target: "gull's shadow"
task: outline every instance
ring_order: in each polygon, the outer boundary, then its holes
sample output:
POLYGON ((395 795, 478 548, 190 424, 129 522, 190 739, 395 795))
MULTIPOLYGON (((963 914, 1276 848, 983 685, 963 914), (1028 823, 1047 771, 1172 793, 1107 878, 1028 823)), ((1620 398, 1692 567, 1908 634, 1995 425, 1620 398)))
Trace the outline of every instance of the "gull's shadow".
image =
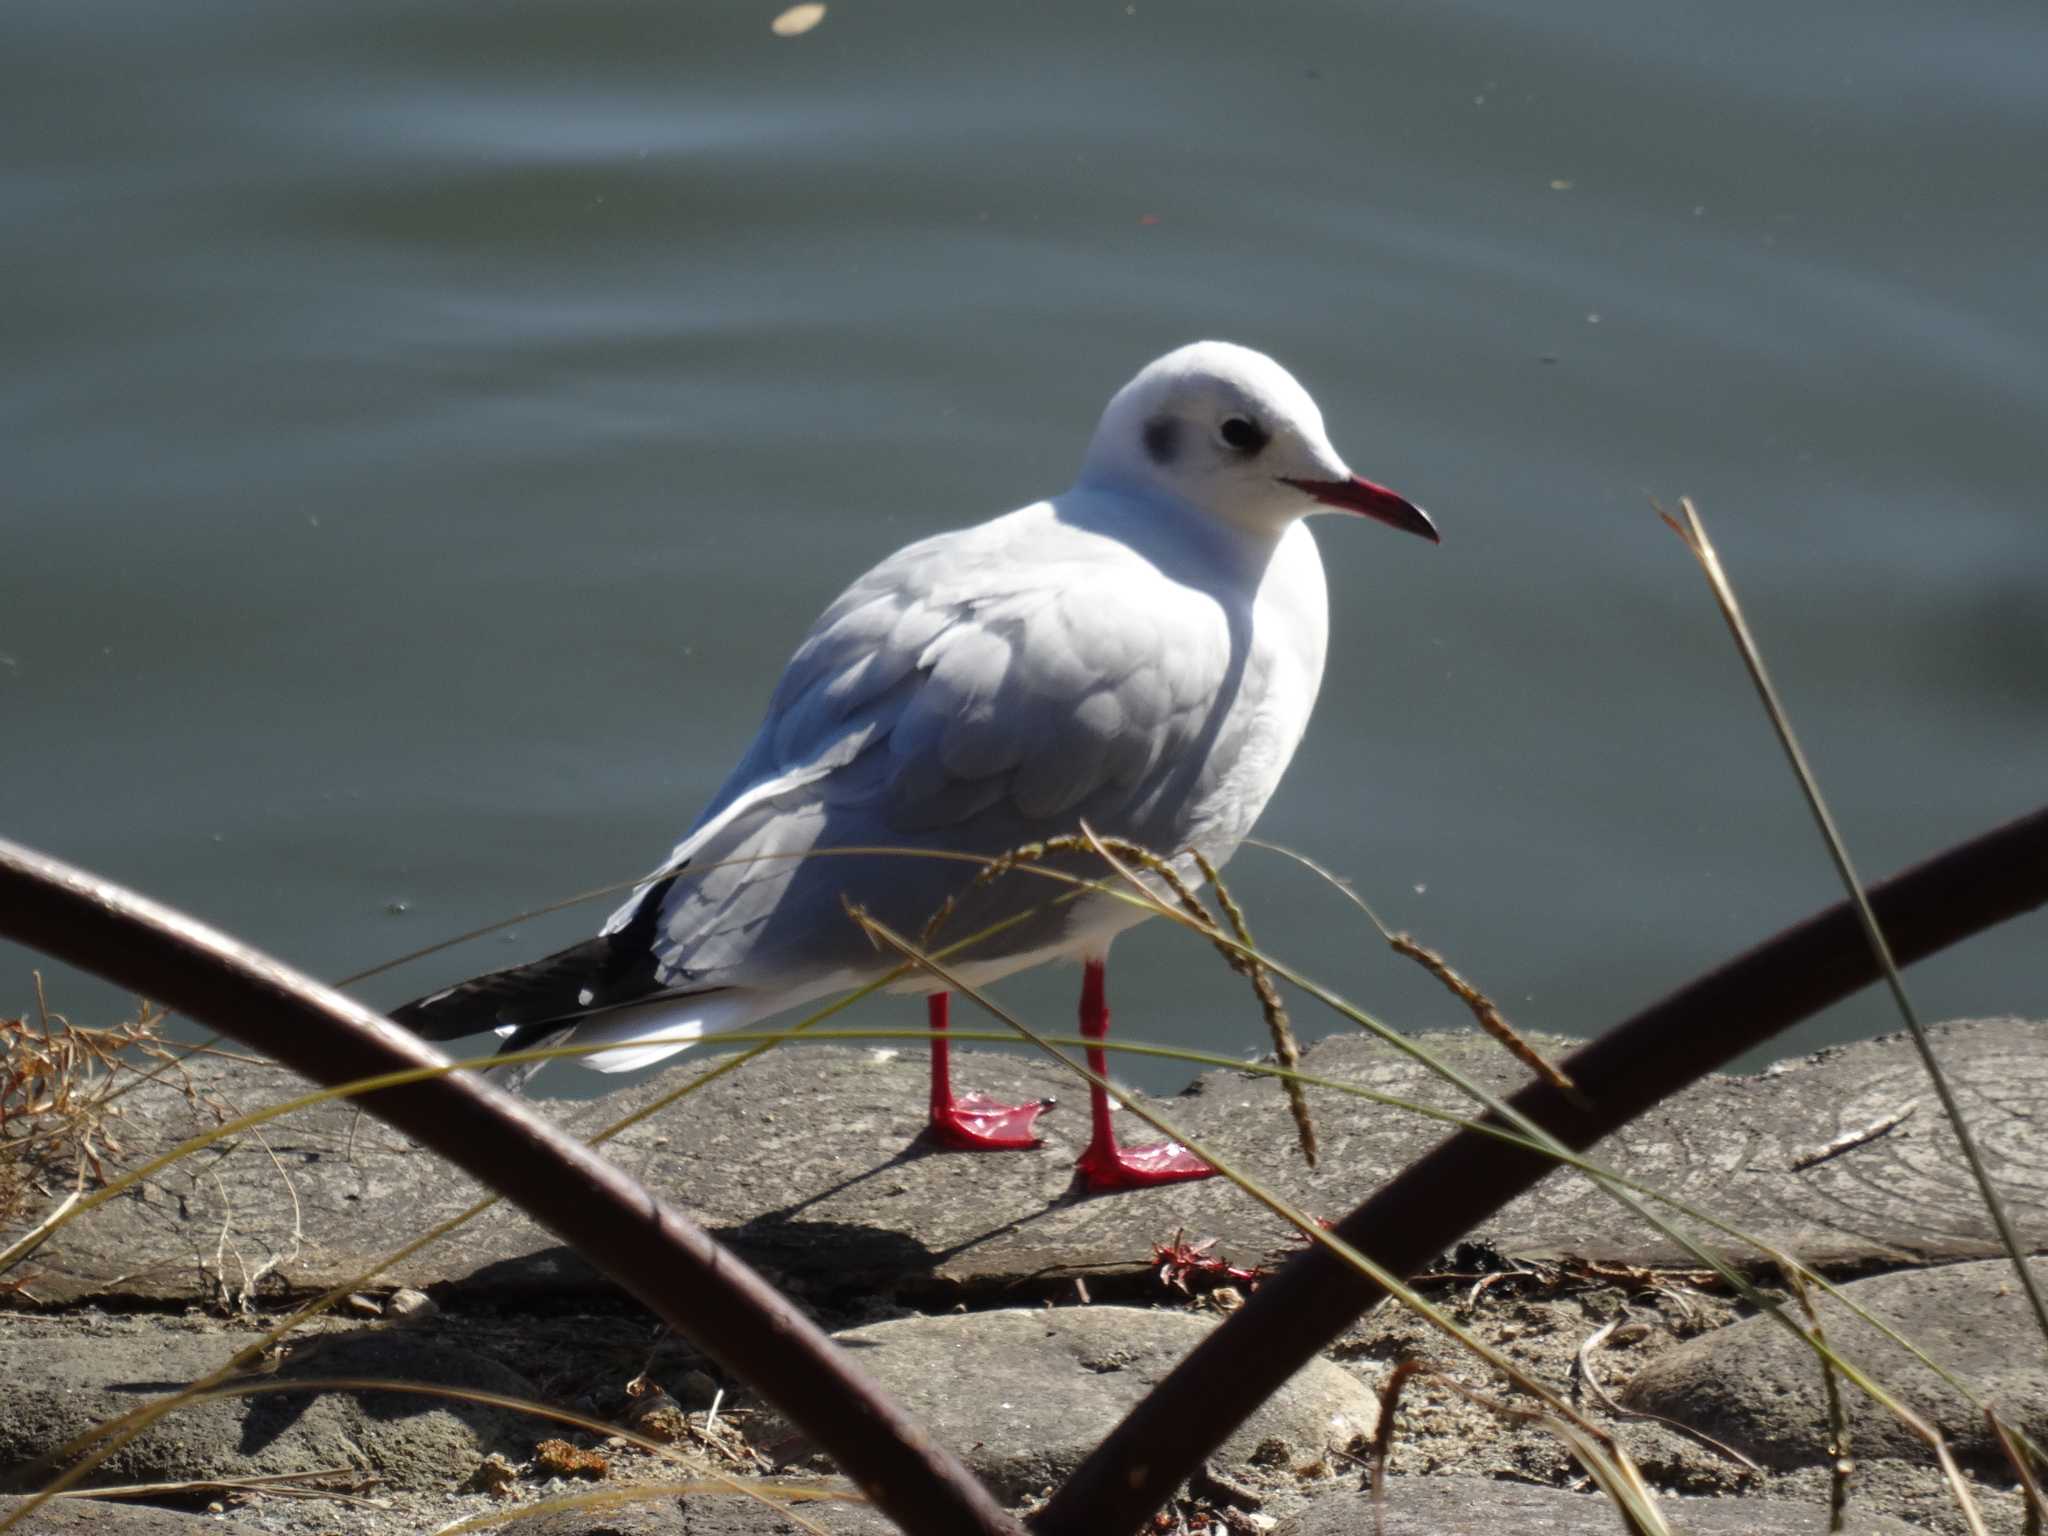
MULTIPOLYGON (((878 1223, 804 1219, 803 1212, 932 1156, 989 1158, 994 1169, 1008 1157, 1031 1154, 962 1151, 939 1144, 923 1132, 887 1159, 812 1190, 785 1205, 715 1231, 714 1236, 752 1263, 786 1276, 796 1273, 806 1276, 805 1290, 826 1293, 896 1284, 915 1291, 935 1288, 938 1269, 945 1263, 995 1239, 1027 1230, 1032 1225, 1081 1202, 1122 1191, 1089 1192, 1076 1175, 1061 1196, 1031 1212, 1004 1216, 986 1228, 939 1249, 932 1248, 896 1228, 878 1223), (818 1275, 816 1257, 822 1243, 835 1255, 831 1275, 818 1275)), ((1031 1277, 1020 1276, 1006 1283, 1011 1288, 1030 1284, 1031 1277)))
MULTIPOLYGON (((847 1174, 747 1219, 707 1229, 711 1236, 790 1293, 823 1299, 852 1292, 931 1292, 940 1288, 937 1272, 944 1264, 993 1240, 1029 1230, 1032 1225, 1080 1203, 1124 1191, 1089 1192, 1076 1177, 1058 1197, 1028 1212, 998 1216, 984 1229, 935 1250, 890 1221, 885 1211, 860 1220, 809 1218, 805 1213, 933 1156, 989 1159, 992 1175, 1010 1158, 1034 1154, 962 1152, 931 1141, 923 1133, 883 1160, 847 1174)), ((614 1284, 570 1246, 553 1245, 482 1265, 460 1280, 461 1288, 509 1301, 615 1290, 614 1284)), ((1030 1286, 1033 1277, 1021 1276, 999 1283, 1011 1288, 1030 1286)))

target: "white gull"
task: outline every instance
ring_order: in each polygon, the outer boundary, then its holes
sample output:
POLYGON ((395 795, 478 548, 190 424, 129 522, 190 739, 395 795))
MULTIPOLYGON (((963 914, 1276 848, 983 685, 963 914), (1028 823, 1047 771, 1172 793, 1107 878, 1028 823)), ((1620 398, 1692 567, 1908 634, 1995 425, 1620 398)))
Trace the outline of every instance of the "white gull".
MULTIPOLYGON (((1221 866, 1252 828, 1302 738, 1321 682, 1327 641, 1327 589, 1306 514, 1336 507, 1436 540, 1434 526, 1412 502, 1354 475, 1327 440, 1319 408, 1271 358, 1234 344, 1201 341, 1153 361, 1109 401, 1072 489, 989 522, 911 543, 858 579, 824 612, 782 673, 759 733, 687 837, 592 939, 538 961, 477 977, 394 1010, 393 1018, 436 1040, 496 1028, 510 1050, 555 1037, 616 1047, 586 1059, 606 1072, 649 1066, 692 1043, 868 982, 897 964, 846 916, 846 899, 910 937, 974 874, 959 862, 876 852, 803 858, 837 849, 913 848, 988 858, 1088 826, 1167 854, 1197 884, 1191 849, 1221 866)), ((1096 1041, 1108 1032, 1103 969, 1112 939, 1144 911, 1103 895, 1057 903, 1058 886, 1014 874, 973 890, 945 931, 950 940, 1009 918, 1024 919, 949 963, 976 985, 1054 958, 1084 962, 1081 1033, 1096 1041)), ((953 1095, 944 1039, 948 995, 922 974, 899 988, 927 993, 933 1041, 931 1132, 947 1146, 982 1149, 1033 1146, 1038 1106, 953 1095)), ((1095 1189, 1200 1177, 1211 1170, 1178 1146, 1119 1148, 1105 1094, 1095 1089, 1081 1177, 1095 1189)))

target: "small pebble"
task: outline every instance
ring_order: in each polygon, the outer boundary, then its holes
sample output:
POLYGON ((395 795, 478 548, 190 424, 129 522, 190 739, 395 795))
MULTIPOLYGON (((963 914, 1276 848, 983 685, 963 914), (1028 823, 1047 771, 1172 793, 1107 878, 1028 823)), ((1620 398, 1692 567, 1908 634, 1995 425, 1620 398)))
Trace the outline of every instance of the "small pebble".
POLYGON ((423 1291, 409 1287, 398 1290, 391 1296, 385 1308, 388 1315, 395 1318, 418 1319, 434 1316, 438 1311, 438 1304, 423 1291))

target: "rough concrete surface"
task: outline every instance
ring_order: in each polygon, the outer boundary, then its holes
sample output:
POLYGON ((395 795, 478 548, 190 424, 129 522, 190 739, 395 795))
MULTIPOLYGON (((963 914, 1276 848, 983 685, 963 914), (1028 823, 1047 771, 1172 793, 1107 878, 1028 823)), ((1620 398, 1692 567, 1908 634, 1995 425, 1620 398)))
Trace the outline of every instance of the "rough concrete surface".
MULTIPOLYGON (((962 1084, 1015 1096, 1062 1094, 1042 1152, 982 1157, 934 1154, 917 1142, 925 1072, 921 1054, 837 1046, 781 1050, 618 1139, 613 1156, 702 1219, 886 1375, 917 1416, 1014 1498, 1038 1493, 1232 1301, 1187 1297, 1161 1279, 1153 1248, 1182 1234, 1239 1264, 1293 1251, 1279 1226, 1221 1181, 1086 1199, 1070 1188, 1080 1098, 1048 1067, 1013 1057, 962 1055, 962 1084)), ((502 1209, 374 1282, 334 1320, 301 1331, 273 1378, 370 1375, 481 1386, 622 1424, 658 1398, 684 1428, 667 1458, 600 1435, 416 1394, 292 1393, 205 1404, 164 1421, 94 1477, 140 1481, 348 1467, 361 1477, 342 1494, 228 1489, 226 1518, 274 1536, 401 1536, 587 1489, 766 1471, 777 1431, 735 1381, 513 1212, 502 1209), (599 1483, 574 1482, 537 1444, 553 1435, 603 1468, 599 1483), (439 1311, 385 1306, 401 1281, 430 1291, 439 1311)), ((179 1164, 64 1228, 0 1291, 0 1467, 16 1472, 78 1431, 218 1366, 287 1300, 343 1279, 475 1198, 475 1188, 371 1119, 328 1105, 179 1164)), ((1905 1326, 2010 1404, 2040 1404, 2039 1347, 1988 1263, 1925 1268, 1989 1251, 1985 1226, 1905 1043, 1887 1039, 1696 1087, 1604 1148, 1612 1159, 1844 1274, 1905 1267, 1861 1284, 1927 1303, 1905 1326), (1802 1171, 1794 1161, 1917 1100, 1916 1114, 1802 1171)), ((1570 1394, 1582 1347, 1607 1322, 1619 1325, 1584 1360, 1601 1384, 1681 1418, 1715 1414, 1758 1440, 1772 1471, 1745 1468, 1675 1429, 1582 1402, 1663 1492, 1712 1496, 1677 1506, 1679 1530, 1776 1532, 1828 1501, 1823 1430, 1791 1384, 1820 1378, 1771 1361, 1761 1328, 1698 1276, 1658 1268, 1677 1253, 1575 1181, 1555 1176, 1440 1264, 1425 1293, 1527 1373, 1570 1394)), ((1523 1415, 1494 1375, 1409 1313, 1381 1308, 1332 1343, 1316 1373, 1346 1417, 1363 1417, 1396 1361, 1417 1361, 1392 1427, 1393 1511, 1486 1529, 1578 1530, 1552 1522, 1598 1509, 1561 1440, 1523 1415)), ((1222 1071, 1161 1107, 1318 1214, 1338 1215, 1441 1134, 1398 1111, 1318 1092, 1324 1165, 1306 1172, 1274 1086, 1222 1071)), ((1989 1019, 1942 1027, 1939 1043, 2029 1241, 2048 1241, 2043 1025, 1989 1019)), ((1168 1529, 1268 1531, 1318 1500, 1316 1519, 1344 1519, 1356 1504, 1358 1444, 1295 1431, 1239 1440, 1178 1495, 1168 1529)), ((224 1115, 290 1095, 295 1081, 271 1069, 209 1063, 194 1098, 166 1088, 132 1094, 116 1127, 126 1167, 224 1115)), ((1964 1529, 1938 1474, 1876 1422, 1858 1430, 1852 1500, 1868 1531, 1964 1529)), ((652 1505, 545 1517, 548 1536, 669 1529, 737 1536, 786 1528, 788 1518, 730 1498, 664 1496, 652 1505)), ((1430 1102, 1450 1101, 1386 1046, 1345 1038, 1310 1052, 1310 1069, 1430 1102)), ((2021 1529, 2010 1471, 1980 1456, 1967 1469, 1993 1536, 2021 1529)), ((589 1131, 690 1080, 673 1071, 603 1100, 552 1106, 589 1131)), ((1429 1043, 1499 1089, 1520 1077, 1488 1041, 1438 1037, 1429 1043)), ((840 1536, 887 1528, 870 1510, 819 1504, 805 1516, 840 1536)), ((776 1469, 777 1483, 827 1487, 814 1467, 776 1469)), ((1910 1367, 1878 1367, 1918 1395, 1910 1367)), ((1943 1408, 1967 1452, 1970 1425, 1943 1408)))
MULTIPOLYGON (((1613 1536, 1620 1527, 1613 1505, 1602 1496, 1467 1477, 1398 1478, 1390 1483, 1385 1503, 1384 1536, 1613 1536)), ((1828 1505, 1777 1499, 1712 1500, 1662 1498, 1657 1506, 1673 1529, 1688 1536, 1825 1536, 1829 1529, 1828 1505)), ((1279 1524, 1273 1536, 1376 1536, 1372 1500, 1367 1493, 1353 1491, 1319 1496, 1309 1507, 1279 1524)), ((1886 1515, 1851 1509, 1842 1536, 1907 1536, 1914 1528, 1886 1515)))
MULTIPOLYGON (((297 1378, 398 1379, 532 1397, 534 1384, 500 1364, 465 1350, 407 1334, 362 1331, 314 1336, 293 1347, 272 1371, 241 1379, 266 1388, 256 1395, 221 1397, 179 1410, 113 1454, 92 1475, 95 1483, 126 1483, 354 1468, 403 1487, 445 1485, 489 1451, 528 1451, 535 1435, 514 1416, 495 1408, 417 1394, 272 1390, 297 1378)), ((255 1334, 166 1329, 147 1318, 108 1320, 100 1333, 80 1335, 57 1319, 2 1318, 7 1358, 34 1366, 0 1373, 0 1463, 20 1492, 24 1473, 41 1456, 101 1423, 216 1370, 255 1334)))
MULTIPOLYGON (((1185 1314, 1122 1306, 1016 1309, 900 1319, 842 1332, 834 1336, 907 1412, 945 1444, 963 1448, 968 1465, 999 1494, 1013 1503, 1051 1491, 1166 1373, 1213 1329, 1213 1322, 1185 1314)), ((1372 1434, 1378 1421, 1374 1394, 1357 1378, 1329 1362, 1312 1361, 1242 1425, 1221 1452, 1224 1461, 1307 1465, 1372 1434)), ((752 1434, 757 1447, 785 1461, 805 1456, 812 1448, 795 1424, 766 1413, 752 1434)))
MULTIPOLYGON (((1070 1277, 1135 1277, 1177 1229, 1212 1237, 1239 1263, 1288 1250, 1288 1230, 1220 1180, 1081 1199, 1070 1177, 1085 1119, 1074 1084, 1047 1063, 982 1053, 965 1058, 962 1076, 988 1092, 1071 1101, 1043 1119, 1048 1144, 1034 1152, 983 1156, 935 1153, 918 1139, 926 1087, 922 1053, 821 1044, 779 1049, 619 1137, 608 1155, 696 1216, 737 1252, 801 1295, 889 1294, 917 1304, 1063 1290, 1070 1277)), ((1996 1246, 1907 1042, 1895 1036, 1824 1053, 1754 1077, 1712 1077, 1643 1118, 1598 1150, 1623 1169, 1713 1209, 1768 1242, 1840 1269, 1990 1255, 1996 1246), (1871 1143, 1796 1172, 1797 1158, 1922 1098, 1922 1109, 1871 1143)), ((66 1228, 37 1254, 34 1294, 45 1303, 202 1300, 254 1290, 271 1299, 335 1285, 477 1197, 477 1188, 374 1120, 334 1103, 294 1116, 194 1167, 191 1159, 66 1228)), ((1236 1072, 1210 1072, 1160 1109, 1312 1213, 1338 1216, 1440 1137, 1433 1122, 1333 1092, 1312 1095, 1325 1152, 1316 1171, 1303 1167, 1277 1085, 1236 1072)), ((2031 1116, 2048 1094, 2043 1026, 2005 1018, 1944 1027, 1941 1047, 2025 1236, 2048 1247, 2048 1167, 2025 1150, 2043 1129, 2031 1116)), ((479 1301, 587 1295, 610 1289, 584 1262, 503 1206, 387 1273, 387 1283, 465 1289, 479 1301)), ((1475 1234, 1509 1256, 1565 1254, 1635 1265, 1682 1262, 1684 1254, 1577 1179, 1558 1174, 1475 1234)), ((176 1143, 214 1120, 206 1102, 239 1113, 303 1087, 282 1071, 227 1065, 198 1104, 166 1086, 130 1096, 121 1130, 133 1157, 176 1143)), ((1382 1042, 1343 1036, 1308 1052, 1308 1070, 1442 1107, 1457 1103, 1452 1091, 1382 1042)), ((689 1080, 675 1070, 601 1099, 553 1105, 571 1126, 588 1134, 689 1080)), ((1519 1085, 1523 1070, 1483 1036, 1436 1035, 1424 1043, 1498 1091, 1519 1085)))
MULTIPOLYGON (((1822 1367, 1812 1351, 1769 1317, 1752 1317, 1692 1341, 1649 1365, 1629 1384, 1627 1404, 1687 1423, 1774 1467, 1788 1468, 1826 1461, 1827 1411, 1822 1367)), ((1897 1272, 1848 1283, 1842 1290, 1861 1307, 1886 1321, 1994 1404, 2008 1425, 2048 1444, 2048 1355, 2011 1264, 2000 1259, 1897 1272)), ((1828 1343, 1845 1359, 1863 1367, 1939 1429, 1959 1458, 1986 1467, 2002 1467, 2003 1457, 1981 1413, 1939 1377, 1831 1297, 1817 1302, 1828 1343)), ((1927 1460, 1931 1452, 1895 1418, 1846 1383, 1841 1388, 1854 1456, 1927 1460)), ((2048 1258, 2030 1262, 2038 1284, 2048 1290, 2048 1258)))
MULTIPOLYGON (((803 1529, 787 1516, 753 1500, 729 1496, 695 1495, 619 1506, 599 1512, 568 1511, 525 1519, 512 1529, 519 1536, 797 1536, 803 1529)), ((835 1536, 886 1536, 898 1528, 865 1505, 815 1501, 792 1504, 791 1508, 805 1520, 835 1536)))
MULTIPOLYGON (((107 1500, 66 1498, 50 1501, 11 1529, 11 1536, 256 1536, 253 1528, 236 1522, 142 1504, 123 1503, 107 1500)), ((18 1498, 0 1497, 0 1521, 10 1517, 26 1501, 18 1498)))

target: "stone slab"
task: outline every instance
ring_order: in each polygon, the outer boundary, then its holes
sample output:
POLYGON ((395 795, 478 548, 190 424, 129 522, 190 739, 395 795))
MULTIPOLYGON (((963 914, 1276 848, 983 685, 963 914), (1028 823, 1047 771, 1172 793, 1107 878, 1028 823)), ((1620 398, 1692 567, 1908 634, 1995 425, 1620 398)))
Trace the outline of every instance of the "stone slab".
MULTIPOLYGON (((509 1529, 523 1536, 799 1536, 802 1526, 756 1500, 726 1495, 694 1495, 615 1505, 600 1511, 565 1511, 522 1518, 509 1529)), ((900 1528, 864 1503, 811 1500, 790 1505, 803 1520, 835 1536, 894 1536, 900 1528)))
MULTIPOLYGON (((1019 1503, 1057 1488, 1128 1412, 1216 1325, 1186 1313, 1126 1307, 1096 1306, 999 1310, 901 1319, 842 1332, 834 1336, 902 1409, 938 1442, 955 1448, 977 1475, 1006 1503, 1019 1503)), ((1255 1455, 1285 1464, 1310 1463, 1375 1432, 1376 1397, 1360 1380, 1328 1361, 1314 1360, 1257 1409, 1218 1452, 1218 1463, 1249 1463, 1255 1455)), ((813 1451, 800 1429, 766 1410, 749 1429, 755 1447, 786 1462, 813 1451)))
MULTIPOLYGON (((1602 1496, 1479 1478, 1449 1476, 1390 1479, 1385 1506, 1384 1536, 1568 1536, 1611 1536, 1622 1527, 1614 1505, 1602 1496)), ((1826 1536, 1830 1526, 1827 1505, 1766 1498, 1666 1499, 1658 1505, 1672 1529, 1690 1536, 1826 1536)), ((1272 1536, 1377 1536, 1371 1497, 1365 1492, 1319 1496, 1308 1508, 1281 1522, 1272 1536)), ((1860 1510, 1851 1504, 1842 1536, 1908 1536, 1916 1528, 1890 1515, 1860 1510)))
MULTIPOLYGON (((1241 1263, 1291 1251, 1291 1234, 1223 1181, 1084 1198, 1071 1183, 1071 1163, 1085 1134, 1084 1096, 1050 1062, 981 1052, 959 1058, 962 1084, 1018 1098, 1061 1096, 1038 1152, 990 1155, 935 1153, 919 1140, 926 1071, 921 1051, 818 1044, 777 1050, 618 1138, 609 1154, 795 1293, 817 1299, 882 1295, 922 1305, 1023 1294, 1069 1294, 1075 1276, 1104 1287, 1142 1275, 1174 1233, 1219 1238, 1217 1251, 1241 1263)), ((1599 1149, 1614 1164, 1718 1211, 1769 1243, 1838 1269, 1983 1257, 1997 1250, 1907 1041, 1891 1036, 1792 1062, 1755 1077, 1711 1077, 1645 1117, 1599 1149), (1917 1099, 1920 1111, 1875 1141, 1798 1172, 1794 1160, 1917 1099)), ((476 1186, 373 1119, 327 1104, 185 1161, 60 1231, 26 1266, 29 1299, 45 1304, 219 1301, 260 1271, 259 1297, 297 1296, 340 1282, 479 1196, 476 1186)), ((1318 1170, 1303 1167, 1276 1084, 1223 1070, 1156 1107, 1315 1214, 1340 1215, 1441 1137, 1435 1123, 1332 1092, 1312 1096, 1325 1150, 1318 1170)), ((2029 1243, 2048 1247, 2048 1024, 1994 1018, 1939 1027, 1939 1044, 2029 1243)), ((385 1283, 437 1286, 485 1304, 608 1293, 602 1277, 515 1212, 503 1207, 388 1272, 385 1283)), ((1507 1255, 1579 1257, 1650 1266, 1690 1261, 1577 1178, 1555 1174, 1477 1233, 1507 1255)), ((167 1087, 131 1094, 119 1126, 131 1163, 213 1121, 207 1103, 235 1112, 276 1100, 300 1085, 279 1070, 212 1063, 199 1102, 167 1087)), ((1308 1052, 1309 1069, 1388 1093, 1453 1107, 1456 1095, 1380 1041, 1340 1036, 1308 1052)), ((674 1070, 595 1101, 552 1103, 550 1108, 586 1134, 690 1080, 674 1070)), ((1427 1046, 1498 1090, 1519 1084, 1522 1070, 1482 1036, 1427 1036, 1427 1046)))
MULTIPOLYGON (((14 1536, 258 1536, 254 1527, 215 1517, 114 1500, 79 1498, 60 1498, 49 1502, 10 1529, 14 1536)), ((0 1497, 0 1520, 8 1519, 26 1500, 18 1498, 0 1497)))
MULTIPOLYGON (((117 1451, 88 1476, 95 1485, 253 1476, 348 1467, 377 1474, 384 1486, 404 1490, 445 1490, 492 1450, 524 1456, 545 1430, 526 1417, 491 1407, 412 1393, 274 1392, 198 1402, 181 1408, 117 1451)), ((89 1429, 210 1373, 255 1335, 209 1329, 171 1330, 154 1318, 102 1319, 96 1332, 82 1333, 58 1320, 10 1319, 6 1331, 6 1355, 24 1366, 0 1374, 0 1468, 20 1492, 40 1481, 35 1462, 89 1429)), ((365 1330, 315 1336, 296 1345, 267 1379, 365 1377, 471 1387, 529 1398, 538 1396, 532 1383, 495 1361, 406 1333, 365 1330)))
MULTIPOLYGON (((1822 1368, 1812 1351, 1767 1317, 1753 1317, 1693 1340, 1651 1362, 1627 1385, 1628 1404, 1691 1425, 1776 1469, 1824 1463, 1828 1433, 1822 1368)), ((1842 1290, 1974 1387, 2012 1425, 2040 1442, 2048 1439, 2048 1352, 2009 1262, 1996 1260, 1896 1272, 1849 1283, 1842 1290)), ((2005 1459, 1982 1418, 1961 1395, 1833 1298, 1821 1298, 1818 1307, 1828 1342, 1843 1358, 1856 1363, 1942 1432, 1961 1461, 1994 1476, 2006 1471, 2005 1459)), ((1927 1446, 1890 1414, 1844 1383, 1852 1455, 1861 1462, 1880 1456, 1931 1462, 1927 1446)), ((2048 1258, 2030 1261, 2038 1283, 2048 1289, 2048 1258)))

